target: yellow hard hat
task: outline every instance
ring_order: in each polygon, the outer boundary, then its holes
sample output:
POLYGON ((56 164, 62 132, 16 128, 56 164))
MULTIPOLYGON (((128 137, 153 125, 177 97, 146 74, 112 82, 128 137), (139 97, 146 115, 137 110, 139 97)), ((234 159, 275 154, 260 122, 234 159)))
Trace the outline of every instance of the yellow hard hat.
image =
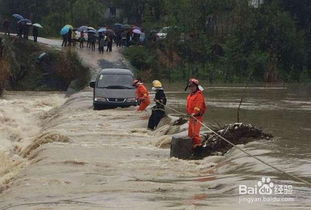
POLYGON ((152 82, 153 86, 153 87, 158 88, 162 88, 162 85, 160 81, 159 80, 155 80, 152 82))

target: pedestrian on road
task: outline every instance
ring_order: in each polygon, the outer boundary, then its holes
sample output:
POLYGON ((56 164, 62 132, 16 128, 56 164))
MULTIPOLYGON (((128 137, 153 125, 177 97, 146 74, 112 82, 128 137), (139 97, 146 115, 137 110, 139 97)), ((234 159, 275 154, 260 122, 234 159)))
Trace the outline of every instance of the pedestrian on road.
POLYGON ((186 90, 189 86, 190 92, 187 98, 187 104, 186 108, 187 110, 187 114, 190 115, 189 119, 188 136, 192 139, 193 143, 193 149, 202 146, 200 135, 201 124, 203 121, 203 116, 207 108, 205 102, 204 96, 202 91, 203 89, 199 84, 199 80, 192 78, 194 79, 190 79, 186 88, 186 90))
POLYGON ((34 42, 37 42, 38 32, 38 28, 33 26, 33 31, 32 32, 34 40, 34 42))
POLYGON ((84 31, 81 31, 80 34, 80 40, 79 38, 80 44, 80 48, 84 48, 85 35, 84 31))
POLYGON ((129 29, 126 34, 126 47, 129 47, 131 43, 131 32, 129 29))
POLYGON ((153 84, 153 88, 152 89, 156 91, 155 97, 154 100, 156 104, 156 105, 152 107, 152 113, 149 119, 148 124, 148 129, 155 130, 158 125, 160 121, 165 115, 165 106, 167 101, 166 96, 163 89, 161 82, 157 80, 154 80, 152 84, 153 84))
POLYGON ((20 38, 22 38, 23 30, 23 24, 24 23, 21 22, 17 23, 17 36, 20 38))
POLYGON ((99 53, 102 54, 104 53, 104 48, 105 42, 104 38, 101 38, 99 41, 99 53))
POLYGON ((103 38, 104 40, 104 34, 101 32, 99 32, 98 35, 98 47, 99 53, 101 49, 100 50, 101 44, 100 43, 103 38))
POLYGON ((123 47, 127 45, 126 42, 127 37, 126 39, 127 35, 127 31, 123 31, 125 32, 122 32, 121 37, 121 46, 123 47))
POLYGON ((95 51, 96 49, 96 37, 94 33, 92 36, 91 43, 91 47, 92 51, 95 51))
POLYGON ((3 24, 4 34, 10 36, 10 21, 7 19, 6 18, 3 22, 3 24))
POLYGON ((23 25, 23 38, 27 40, 28 40, 30 26, 25 23, 23 25))
POLYGON ((117 47, 121 47, 123 45, 121 44, 122 38, 122 34, 121 36, 122 31, 118 30, 116 33, 116 38, 115 39, 116 45, 117 47))
POLYGON ((68 42, 68 33, 67 33, 63 35, 62 36, 63 40, 62 45, 62 47, 66 47, 68 42))
POLYGON ((106 39, 107 43, 107 47, 106 51, 108 52, 112 52, 112 49, 113 39, 111 35, 107 35, 107 39, 106 37, 107 41, 106 39))
POLYGON ((68 33, 67 34, 68 46, 71 46, 72 44, 72 29, 69 29, 68 33))
POLYGON ((149 94, 147 89, 143 84, 141 80, 137 79, 133 81, 133 86, 136 87, 136 98, 138 102, 139 106, 137 109, 137 111, 144 111, 150 103, 150 99, 149 94))
POLYGON ((87 48, 91 48, 91 44, 93 35, 93 33, 89 32, 87 32, 87 48))
POLYGON ((79 38, 78 37, 77 30, 75 29, 73 29, 72 34, 72 43, 75 48, 76 44, 77 43, 79 38))

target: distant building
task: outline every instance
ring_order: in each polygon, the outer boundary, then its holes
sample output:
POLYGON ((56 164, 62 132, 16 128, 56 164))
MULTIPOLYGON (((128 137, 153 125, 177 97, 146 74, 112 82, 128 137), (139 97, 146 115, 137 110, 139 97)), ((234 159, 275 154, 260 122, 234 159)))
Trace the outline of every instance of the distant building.
POLYGON ((104 17, 108 19, 117 18, 119 18, 121 15, 121 9, 115 8, 117 7, 109 6, 111 7, 107 7, 107 9, 106 9, 104 17))

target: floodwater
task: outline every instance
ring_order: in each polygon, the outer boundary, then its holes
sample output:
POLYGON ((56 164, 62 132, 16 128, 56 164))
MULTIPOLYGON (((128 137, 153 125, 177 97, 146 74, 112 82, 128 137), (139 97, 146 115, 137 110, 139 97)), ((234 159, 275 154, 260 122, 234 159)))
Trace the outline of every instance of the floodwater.
MULTIPOLYGON (((6 170, 1 171, 8 179, 2 179, 1 209, 154 209, 259 209, 310 208, 310 187, 292 180, 234 149, 230 150, 225 156, 208 157, 202 160, 188 161, 169 158, 169 148, 158 148, 159 142, 165 138, 161 133, 154 134, 145 129, 147 113, 136 113, 133 108, 92 111, 92 93, 89 88, 68 98, 64 98, 65 93, 33 92, 8 92, 1 102, 1 156, 7 161, 6 170), (262 195, 239 195, 239 185, 254 187, 264 177, 270 177, 274 187, 278 185, 292 186, 292 191, 282 195, 266 195, 265 199, 275 199, 270 201, 264 200, 257 201, 262 195), (34 140, 43 144, 29 146, 34 140), (51 143, 46 143, 49 138, 51 143)), ((311 181, 311 150, 309 143, 311 110, 310 93, 308 87, 255 88, 209 87, 205 92, 209 109, 206 118, 207 125, 228 123, 236 121, 236 110, 242 94, 244 98, 240 113, 241 122, 251 123, 274 135, 274 139, 269 141, 263 140, 240 146, 252 154, 288 172, 311 181)), ((183 110, 186 94, 168 87, 167 94, 170 106, 183 110)))

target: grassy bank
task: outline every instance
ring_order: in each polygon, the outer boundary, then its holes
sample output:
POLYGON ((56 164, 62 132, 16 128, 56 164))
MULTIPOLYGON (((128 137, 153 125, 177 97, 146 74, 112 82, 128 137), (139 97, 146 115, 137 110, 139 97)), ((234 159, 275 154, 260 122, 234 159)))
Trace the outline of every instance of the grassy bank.
POLYGON ((65 91, 74 80, 74 89, 79 90, 86 86, 90 78, 90 72, 88 67, 83 66, 79 58, 75 52, 70 50, 66 51, 60 51, 34 42, 16 38, 14 37, 10 37, 1 36, 1 48, 2 52, 0 56, 0 86, 1 90, 5 89, 10 90, 36 90, 41 91, 58 90, 65 91))
MULTIPOLYGON (((191 59, 185 59, 183 55, 187 52, 182 53, 182 48, 176 48, 168 49, 166 41, 159 41, 158 43, 148 44, 141 46, 131 46, 124 50, 124 55, 136 69, 137 76, 147 81, 151 81, 156 78, 162 80, 166 80, 170 82, 185 81, 189 78, 194 77, 199 78, 210 83, 267 83, 307 83, 311 82, 311 71, 305 69, 301 71, 286 71, 279 68, 273 68, 273 72, 269 67, 269 64, 264 56, 260 55, 253 55, 253 60, 247 62, 251 64, 239 67, 239 65, 235 66, 231 63, 238 62, 237 60, 233 60, 225 55, 221 56, 214 56, 214 58, 209 60, 199 59, 199 57, 191 59)), ((250 58, 246 58, 238 57, 241 60, 250 58)))

